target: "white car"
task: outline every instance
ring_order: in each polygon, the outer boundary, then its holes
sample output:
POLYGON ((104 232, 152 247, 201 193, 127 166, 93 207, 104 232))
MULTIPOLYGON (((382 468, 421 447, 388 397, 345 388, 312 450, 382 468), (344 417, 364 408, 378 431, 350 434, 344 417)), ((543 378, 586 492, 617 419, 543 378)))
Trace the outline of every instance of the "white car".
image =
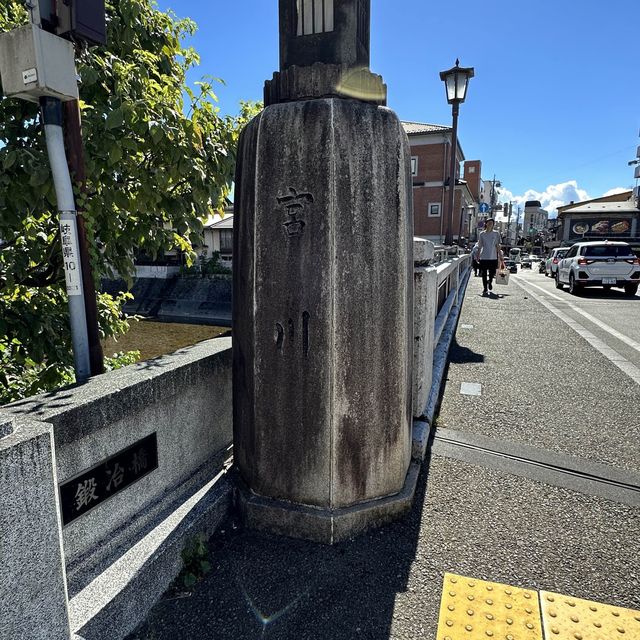
POLYGON ((557 271, 557 266, 561 259, 564 258, 570 247, 560 247, 552 250, 549 256, 546 260, 546 275, 554 278, 557 271))
POLYGON ((624 288, 625 293, 630 296, 634 296, 637 292, 640 281, 640 261, 632 251, 630 245, 624 242, 612 241, 593 241, 575 243, 567 252, 565 256, 557 265, 556 278, 556 288, 562 289, 564 284, 568 284, 570 293, 577 295, 584 286, 601 286, 607 289, 614 287, 624 288))

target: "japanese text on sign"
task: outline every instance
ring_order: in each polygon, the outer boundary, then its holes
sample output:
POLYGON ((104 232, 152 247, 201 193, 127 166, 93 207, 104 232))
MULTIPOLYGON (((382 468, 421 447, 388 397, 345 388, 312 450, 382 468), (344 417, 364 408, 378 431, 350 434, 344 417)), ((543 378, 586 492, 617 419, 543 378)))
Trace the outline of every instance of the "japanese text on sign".
POLYGON ((63 484, 59 486, 63 521, 65 525, 87 512, 114 495, 125 489, 158 467, 157 441, 155 433, 150 435, 63 484))
POLYGON ((62 219, 60 223, 61 240, 67 293, 69 296, 82 294, 81 283, 80 259, 75 220, 66 220, 62 219))

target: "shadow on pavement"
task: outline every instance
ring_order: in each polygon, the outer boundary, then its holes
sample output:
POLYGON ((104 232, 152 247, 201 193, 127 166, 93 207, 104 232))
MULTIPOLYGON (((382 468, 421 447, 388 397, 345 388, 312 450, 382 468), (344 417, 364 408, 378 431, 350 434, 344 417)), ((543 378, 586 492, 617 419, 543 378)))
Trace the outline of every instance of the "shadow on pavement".
MULTIPOLYGON (((219 529, 209 542, 212 570, 189 597, 167 597, 155 606, 145 624, 128 640, 212 640, 247 640, 262 639, 295 640, 314 639, 351 640, 361 638, 385 640, 390 638, 397 594, 407 591, 409 571, 415 559, 427 478, 423 468, 420 478, 412 511, 403 520, 366 533, 350 541, 330 546, 237 529, 231 523, 219 529)), ((433 584, 434 598, 438 597, 441 584, 433 584)))
POLYGON ((449 353, 449 362, 458 364, 473 363, 481 363, 485 361, 485 357, 483 354, 477 353, 466 347, 460 345, 457 341, 457 337, 454 336, 449 353))
POLYGON ((628 295, 622 290, 618 289, 604 290, 599 287, 585 287, 579 290, 579 293, 575 296, 570 295, 565 285, 564 291, 571 299, 575 298, 580 299, 580 298, 592 300, 604 300, 627 301, 631 301, 640 302, 640 293, 633 296, 628 295))

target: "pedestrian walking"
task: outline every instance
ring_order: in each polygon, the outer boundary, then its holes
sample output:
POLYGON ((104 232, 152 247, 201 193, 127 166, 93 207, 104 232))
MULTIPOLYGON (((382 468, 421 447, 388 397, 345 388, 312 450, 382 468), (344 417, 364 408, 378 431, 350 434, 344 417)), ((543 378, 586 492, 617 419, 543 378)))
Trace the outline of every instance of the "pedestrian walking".
POLYGON ((479 245, 476 241, 476 243, 472 249, 471 254, 472 262, 472 266, 474 273, 475 278, 479 275, 480 265, 478 258, 479 252, 479 245))
POLYGON ((499 262, 503 262, 502 253, 500 247, 501 237, 498 231, 494 231, 494 219, 488 219, 485 223, 485 230, 479 234, 478 245, 478 257, 480 265, 480 269, 483 285, 483 294, 485 297, 492 288, 493 280, 495 277, 499 262))

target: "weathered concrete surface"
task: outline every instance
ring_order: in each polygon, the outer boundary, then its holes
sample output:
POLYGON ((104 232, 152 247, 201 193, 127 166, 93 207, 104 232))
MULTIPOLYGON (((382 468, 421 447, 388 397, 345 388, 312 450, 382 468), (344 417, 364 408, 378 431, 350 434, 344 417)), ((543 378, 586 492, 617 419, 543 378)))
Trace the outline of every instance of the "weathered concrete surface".
POLYGON ((69 604, 71 627, 75 633, 74 640, 119 640, 132 631, 143 621, 147 613, 171 584, 184 566, 183 551, 187 542, 198 535, 211 536, 228 514, 230 507, 232 487, 224 473, 220 473, 165 518, 159 518, 154 528, 136 544, 129 549, 71 599, 69 604))
POLYGON ((329 99, 270 106, 257 117, 242 135, 236 184, 234 288, 234 445, 236 462, 249 489, 262 496, 331 510, 398 493, 404 485, 411 453, 412 261, 411 191, 408 142, 396 116, 389 110, 354 101, 329 99))
POLYGON ((14 414, 48 422, 53 425, 56 447, 57 479, 62 483, 89 469, 153 432, 157 434, 159 468, 65 526, 63 532, 70 593, 74 595, 81 590, 127 549, 140 540, 166 512, 172 510, 201 487, 219 471, 232 437, 231 394, 231 338, 221 338, 203 342, 170 355, 134 365, 93 378, 84 385, 34 397, 6 406, 5 410, 14 414))
MULTIPOLYGON (((125 313, 154 317, 162 320, 187 322, 197 324, 214 324, 218 326, 231 326, 232 286, 231 275, 221 275, 204 278, 185 278, 177 277, 168 279, 154 278, 136 278, 131 289, 134 299, 126 302, 124 307, 125 313)), ((128 289, 124 281, 105 281, 102 288, 108 292, 115 293, 128 289)))
POLYGON ((69 629, 65 569, 62 550, 52 425, 22 419, 14 421, 4 414, 0 418, 0 424, 6 425, 13 421, 13 431, 0 439, 0 637, 4 640, 69 640, 69 629))
POLYGON ((416 418, 424 415, 431 390, 433 377, 434 337, 434 328, 437 306, 437 271, 435 267, 427 266, 416 266, 414 272, 414 295, 415 299, 414 314, 414 351, 413 374, 413 414, 416 418))

